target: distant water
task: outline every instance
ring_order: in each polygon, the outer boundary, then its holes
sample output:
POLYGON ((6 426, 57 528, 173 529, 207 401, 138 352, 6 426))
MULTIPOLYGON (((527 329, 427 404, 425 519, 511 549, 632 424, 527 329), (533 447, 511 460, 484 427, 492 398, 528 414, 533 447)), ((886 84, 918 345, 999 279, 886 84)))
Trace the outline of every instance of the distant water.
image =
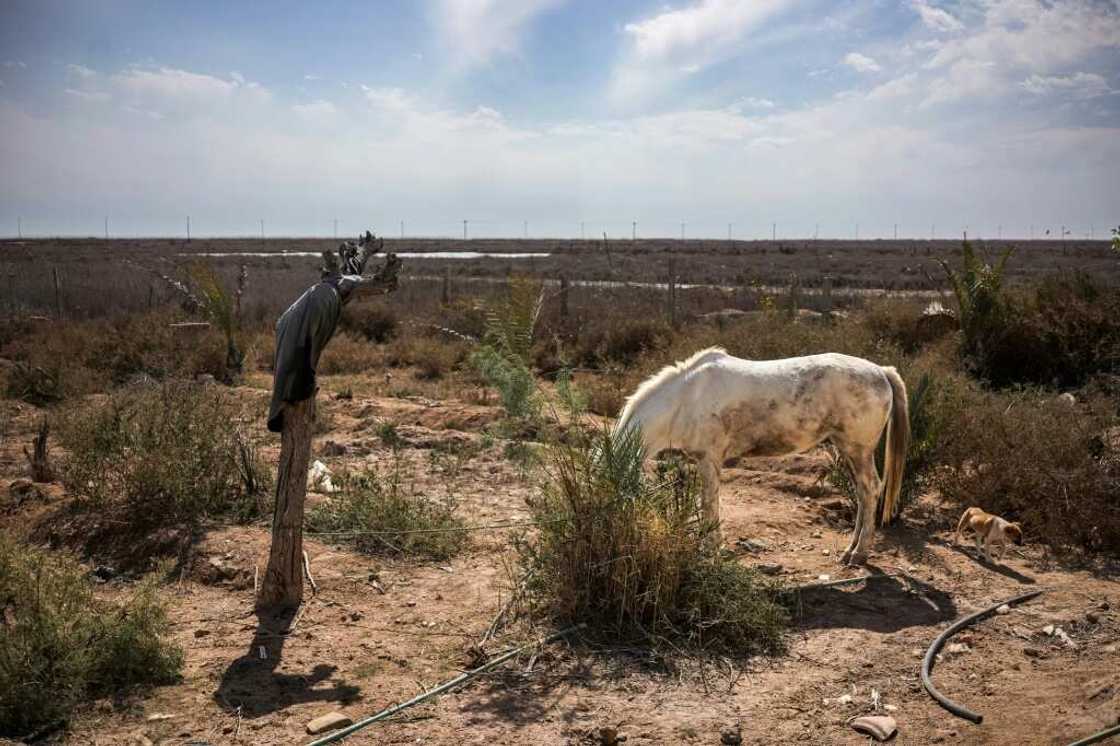
MULTIPOLYGON (((453 259, 459 260, 489 258, 505 259, 544 258, 551 256, 550 253, 516 252, 506 253, 463 251, 448 251, 446 252, 400 252, 396 255, 402 258, 453 259)), ((279 252, 219 252, 179 253, 180 257, 234 258, 241 257, 283 258, 294 257, 320 257, 322 252, 294 252, 283 251, 279 252)))

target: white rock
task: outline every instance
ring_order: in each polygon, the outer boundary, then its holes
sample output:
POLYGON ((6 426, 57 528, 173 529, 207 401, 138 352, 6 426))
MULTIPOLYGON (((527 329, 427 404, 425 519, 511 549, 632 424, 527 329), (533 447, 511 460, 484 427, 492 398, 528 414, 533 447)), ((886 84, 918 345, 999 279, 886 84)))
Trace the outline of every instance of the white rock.
POLYGON ((1006 604, 1003 604, 996 609, 996 613, 1000 615, 1005 615, 1011 612, 1010 606, 1006 604))
POLYGON ((344 714, 337 712, 330 712, 309 722, 306 727, 308 733, 314 735, 341 728, 352 724, 352 719, 344 714))
POLYGON ((828 574, 820 574, 817 578, 818 581, 823 581, 821 582, 829 581, 832 577, 828 574))
POLYGON ((1051 624, 1043 627, 1042 630, 1043 633, 1048 636, 1054 636, 1056 631, 1056 627, 1051 624))

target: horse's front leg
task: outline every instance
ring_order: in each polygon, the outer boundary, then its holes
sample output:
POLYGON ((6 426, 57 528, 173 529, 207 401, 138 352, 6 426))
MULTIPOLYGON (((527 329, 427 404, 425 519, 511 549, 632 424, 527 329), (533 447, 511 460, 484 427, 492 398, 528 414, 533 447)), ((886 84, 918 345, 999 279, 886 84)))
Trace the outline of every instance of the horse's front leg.
POLYGON ((720 509, 719 492, 720 484, 718 463, 706 456, 700 459, 698 467, 702 484, 702 500, 701 505, 704 519, 712 526, 711 540, 717 547, 722 545, 722 530, 720 522, 720 509))

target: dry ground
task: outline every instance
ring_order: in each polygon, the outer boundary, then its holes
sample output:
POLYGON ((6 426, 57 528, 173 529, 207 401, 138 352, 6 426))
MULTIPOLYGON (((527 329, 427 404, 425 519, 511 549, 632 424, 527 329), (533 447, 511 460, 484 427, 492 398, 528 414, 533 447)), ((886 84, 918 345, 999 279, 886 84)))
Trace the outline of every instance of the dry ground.
MULTIPOLYGON (((990 567, 953 545, 948 517, 927 499, 876 541, 872 571, 906 571, 910 577, 804 593, 786 657, 734 661, 653 655, 642 649, 594 650, 579 642, 553 645, 387 723, 373 725, 347 741, 356 744, 595 744, 600 727, 616 727, 629 744, 715 744, 725 728, 740 726, 744 744, 853 744, 865 741, 845 724, 852 716, 871 712, 873 689, 900 723, 899 744, 1064 744, 1116 722, 1120 712, 1120 590, 1108 570, 1063 568, 1035 546, 990 567), (954 718, 930 701, 917 680, 921 654, 937 632, 962 615, 1038 586, 1048 590, 1042 597, 957 637, 970 651, 943 659, 934 675, 943 691, 986 715, 980 727, 954 718), (1060 625, 1077 644, 1072 648, 1040 632, 1046 624, 1060 625)), ((505 598, 508 531, 477 532, 464 552, 446 564, 371 558, 311 537, 306 544, 319 591, 308 599, 291 636, 275 636, 277 625, 259 621, 252 611, 254 566, 263 567, 269 540, 265 526, 213 527, 199 542, 183 579, 166 587, 175 639, 187 652, 182 684, 158 689, 146 699, 99 703, 76 721, 67 742, 82 744, 282 744, 306 742, 305 723, 332 709, 363 717, 452 677, 469 665, 468 647, 482 634, 505 598)), ((502 443, 485 442, 479 430, 499 415, 495 408, 469 402, 389 397, 379 378, 346 379, 355 400, 333 400, 339 381, 327 377, 321 397, 331 430, 316 438, 315 453, 334 469, 399 460, 411 468, 417 489, 435 496, 451 490, 467 523, 482 524, 526 517, 523 500, 533 489, 530 478, 503 456, 502 443), (395 423, 406 444, 397 456, 381 443, 377 428, 386 421, 395 423), (478 450, 462 460, 445 455, 448 443, 473 444, 478 450)), ((826 456, 816 452, 796 457, 745 462, 724 474, 723 503, 726 537, 760 539, 766 546, 740 554, 744 563, 779 563, 790 584, 854 575, 837 564, 851 525, 842 500, 820 483, 826 456)), ((19 475, 38 413, 7 400, 0 404, 12 418, 0 455, 0 491, 19 475)), ((52 486, 46 500, 0 517, 0 524, 24 530, 65 498, 52 486)), ((530 632, 515 627, 487 646, 490 653, 527 637, 530 632)), ((237 393, 264 406, 263 376, 237 393)), ((110 581, 101 592, 115 594, 118 581, 110 581)))

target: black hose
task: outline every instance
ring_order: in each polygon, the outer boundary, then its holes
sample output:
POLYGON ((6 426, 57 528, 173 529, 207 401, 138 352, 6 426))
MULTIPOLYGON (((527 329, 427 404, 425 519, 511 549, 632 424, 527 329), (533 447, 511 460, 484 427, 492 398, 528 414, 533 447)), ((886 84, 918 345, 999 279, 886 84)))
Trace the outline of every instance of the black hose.
POLYGON ((1120 735, 1120 724, 1116 725, 1070 744, 1070 746, 1088 746, 1091 744, 1099 743, 1112 736, 1120 735))
POLYGON ((982 722, 984 716, 973 712, 942 695, 932 683, 930 672, 937 655, 948 638, 962 629, 995 613, 1001 605, 1015 605, 1038 596, 1045 591, 1038 589, 996 604, 958 620, 940 634, 929 647, 922 662, 921 675, 922 684, 931 697, 952 714, 977 724, 982 722))

